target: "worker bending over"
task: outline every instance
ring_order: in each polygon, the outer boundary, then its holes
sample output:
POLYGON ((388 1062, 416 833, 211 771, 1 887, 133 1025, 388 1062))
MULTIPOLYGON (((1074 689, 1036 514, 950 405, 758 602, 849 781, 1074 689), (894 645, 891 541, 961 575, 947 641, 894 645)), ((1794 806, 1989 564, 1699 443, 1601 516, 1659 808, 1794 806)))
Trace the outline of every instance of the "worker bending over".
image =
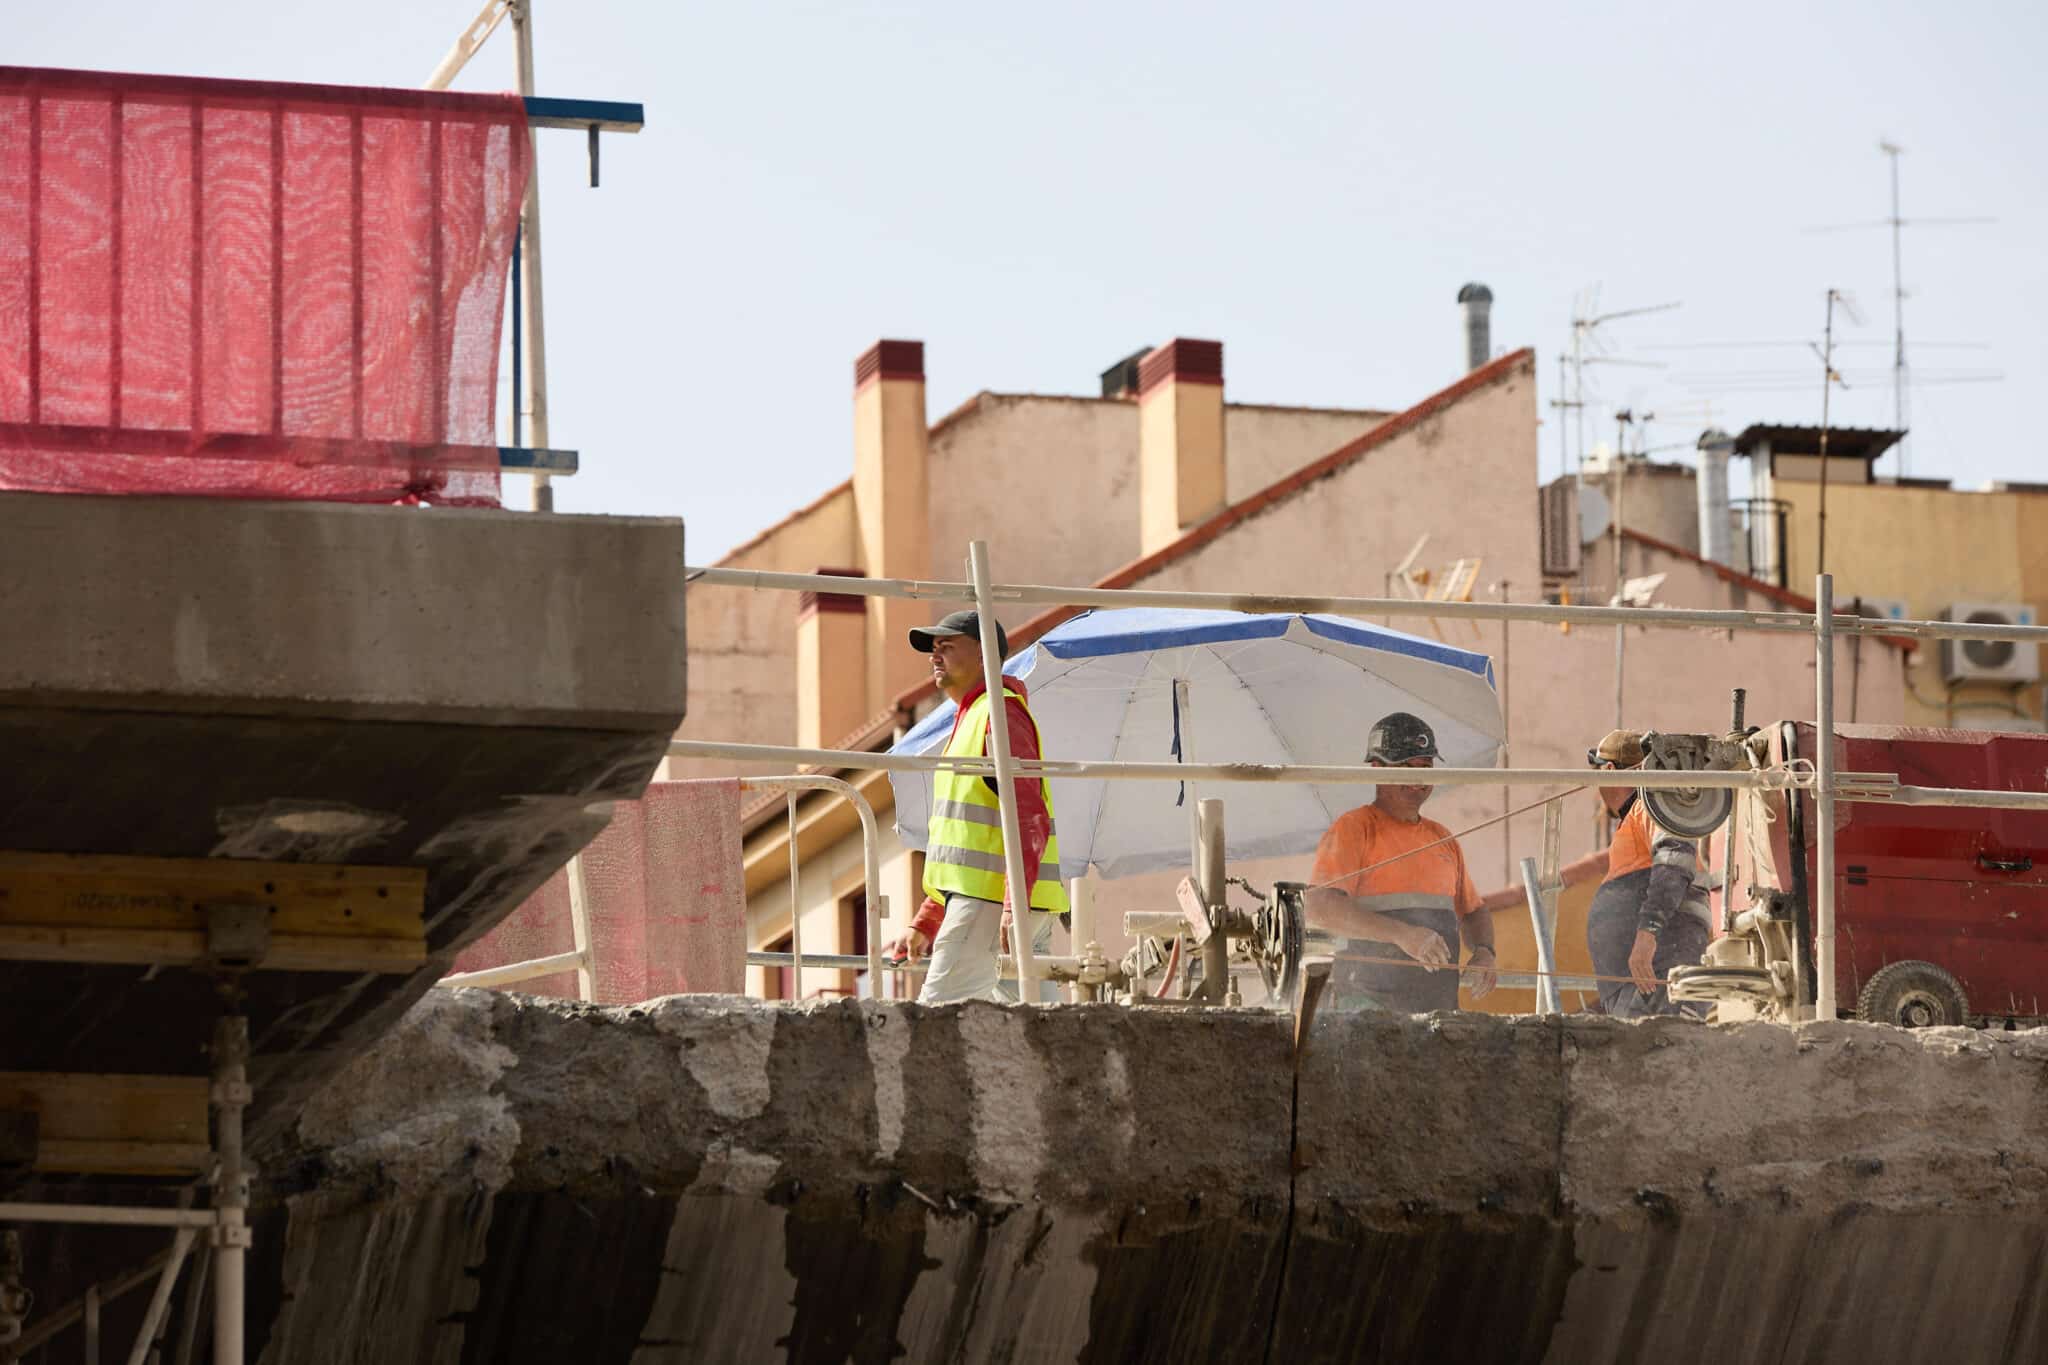
MULTIPOLYGON (((1681 1013, 1704 1018, 1707 1004, 1672 1002, 1663 983, 1672 967, 1700 962, 1712 934, 1709 891, 1696 842, 1666 832, 1652 821, 1637 788, 1604 786, 1599 790, 1606 809, 1620 821, 1610 846, 1608 874, 1594 897, 1587 919, 1587 943, 1605 1013, 1622 1018, 1681 1013)), ((1635 769, 1644 759, 1641 734, 1615 729, 1588 753, 1589 764, 1604 771, 1635 769)))
MULTIPOLYGON (((923 883, 926 898, 897 949, 915 959, 930 951, 931 961, 918 1000, 928 1004, 970 999, 1017 999, 1016 983, 1000 981, 1000 954, 1008 954, 1013 902, 1007 887, 1005 848, 996 778, 941 770, 934 774, 923 883)), ((931 655, 934 683, 958 707, 953 728, 942 753, 949 757, 987 758, 992 706, 985 681, 978 614, 959 610, 932 626, 909 631, 911 647, 931 655)), ((1049 790, 1042 778, 1019 778, 1015 785, 1024 866, 1033 878, 1027 901, 1032 912, 1034 953, 1049 955, 1053 917, 1067 910, 1049 790)), ((1041 756, 1040 736, 1021 681, 1004 676, 1001 682, 1011 755, 1022 762, 1041 756)), ((1008 657, 1007 636, 997 623, 998 656, 1008 657)))
MULTIPOLYGON (((1490 993, 1498 980, 1492 922, 1470 880, 1461 848, 1447 828, 1419 814, 1434 787, 1380 782, 1371 804, 1348 811, 1333 823, 1319 844, 1305 907, 1308 926, 1344 940, 1338 948, 1326 997, 1334 1007, 1412 1012, 1457 1008, 1460 976, 1456 963, 1461 940, 1470 946, 1465 979, 1475 999, 1490 993)), ((1369 733, 1366 761, 1375 767, 1429 768, 1440 757, 1432 729, 1417 716, 1396 712, 1381 719, 1369 733)))

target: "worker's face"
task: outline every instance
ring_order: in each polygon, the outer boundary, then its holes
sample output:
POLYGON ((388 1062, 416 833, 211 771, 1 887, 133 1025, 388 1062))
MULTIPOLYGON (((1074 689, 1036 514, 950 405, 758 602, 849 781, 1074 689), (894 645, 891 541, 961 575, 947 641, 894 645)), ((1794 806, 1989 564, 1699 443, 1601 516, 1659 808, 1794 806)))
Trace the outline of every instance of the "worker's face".
MULTIPOLYGON (((1599 787, 1600 796, 1607 811, 1612 815, 1619 815, 1622 808, 1637 789, 1625 787, 1599 787)), ((1602 771, 1618 771, 1620 766, 1611 761, 1604 761, 1599 765, 1602 771)))
MULTIPOLYGON (((1434 786, 1382 782, 1377 785, 1375 804, 1401 820, 1412 821, 1418 818, 1421 808, 1435 790, 1434 786)), ((1375 759, 1370 766, 1381 767, 1429 768, 1434 766, 1434 760, 1428 757, 1416 757, 1397 765, 1389 765, 1375 759)))
POLYGON ((935 685, 944 693, 956 701, 984 680, 979 640, 964 636, 941 636, 933 639, 931 654, 932 672, 935 685))

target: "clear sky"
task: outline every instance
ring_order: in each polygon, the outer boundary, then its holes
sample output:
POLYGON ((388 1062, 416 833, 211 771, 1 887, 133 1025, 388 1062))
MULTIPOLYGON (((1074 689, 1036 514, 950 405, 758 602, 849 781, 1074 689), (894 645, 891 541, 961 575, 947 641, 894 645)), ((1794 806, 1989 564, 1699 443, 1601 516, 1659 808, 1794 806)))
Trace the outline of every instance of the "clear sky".
MULTIPOLYGON (((1880 136, 1901 142, 1905 216, 1993 216, 1995 224, 1907 229, 1907 337, 1920 370, 2004 377, 1915 390, 1913 474, 2048 481, 2048 463, 2029 402, 2047 372, 2048 8, 2037 3, 1624 5, 678 4, 628 0, 535 0, 540 93, 645 102, 648 130, 605 144, 603 189, 587 190, 580 136, 544 134, 543 177, 553 443, 582 450, 586 472, 557 486, 562 510, 677 514, 690 521, 691 559, 703 563, 849 474, 851 360, 877 336, 924 339, 934 419, 977 390, 1094 393, 1097 372, 1125 353, 1178 334, 1224 340, 1229 395, 1240 401, 1404 408, 1455 378, 1462 361, 1455 292, 1468 279, 1492 286, 1496 346, 1535 345, 1547 404, 1575 303, 1596 283, 1603 311, 1680 300, 1684 307, 1604 329, 1613 356, 1667 367, 1595 369, 1591 435, 1612 439, 1614 407, 1653 412, 1649 444, 1689 446, 1702 425, 1818 419, 1818 363, 1807 352, 1831 285, 1854 294, 1867 325, 1846 327, 1836 422, 1889 423, 1890 251, 1886 232, 1803 232, 1889 212, 1880 136), (1796 391, 1744 391, 1713 375, 1790 373, 1796 391)), ((69 0, 10 6, 5 60, 20 64, 379 85, 417 85, 475 11, 469 0, 69 0)), ((510 28, 494 37, 458 87, 512 86, 510 28)), ((1558 424, 1545 420, 1544 473, 1558 468, 1558 424)))

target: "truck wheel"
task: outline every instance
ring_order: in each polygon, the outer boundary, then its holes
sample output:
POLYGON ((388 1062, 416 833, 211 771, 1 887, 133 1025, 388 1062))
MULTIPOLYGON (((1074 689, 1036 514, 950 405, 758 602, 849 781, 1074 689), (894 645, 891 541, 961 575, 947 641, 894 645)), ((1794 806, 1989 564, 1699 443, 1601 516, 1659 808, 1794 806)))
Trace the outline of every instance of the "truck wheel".
POLYGON ((1962 987, 1948 971, 1926 961, 1900 961, 1885 966, 1866 982, 1859 997, 1858 1015, 1862 1020, 1912 1028, 1967 1023, 1967 1000, 1962 987))

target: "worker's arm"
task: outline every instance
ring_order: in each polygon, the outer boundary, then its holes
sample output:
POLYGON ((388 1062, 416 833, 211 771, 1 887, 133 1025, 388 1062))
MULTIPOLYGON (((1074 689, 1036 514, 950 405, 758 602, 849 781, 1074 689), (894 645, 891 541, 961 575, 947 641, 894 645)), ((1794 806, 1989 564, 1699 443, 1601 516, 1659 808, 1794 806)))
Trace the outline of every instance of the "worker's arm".
POLYGON ((1637 920, 1637 932, 1629 960, 1630 974, 1638 990, 1647 996, 1657 989, 1654 961, 1660 936, 1673 915, 1678 913, 1690 889, 1698 868, 1696 847, 1692 842, 1659 832, 1652 849, 1652 863, 1637 920))
POLYGON ((1424 927, 1412 925, 1357 905, 1351 896, 1330 886, 1309 889, 1304 898, 1305 915, 1309 926, 1341 937, 1391 943, 1410 957, 1433 968, 1454 965, 1451 950, 1440 935, 1424 927))
MULTIPOLYGON (((1035 879, 1051 836, 1051 819, 1046 800, 1043 779, 1017 778, 1015 786, 1023 862, 1027 879, 1035 879)), ((1040 757, 1038 733, 1022 700, 1008 697, 1006 706, 1011 754, 1014 761, 1035 761, 1040 757)), ((1006 880, 1004 926, 1008 926, 1010 908, 1014 899, 1009 893, 1006 880)), ((983 780, 1000 796, 995 779, 987 776, 983 780)), ((999 946, 1006 953, 1010 950, 1005 933, 999 946)), ((1024 899, 1028 906, 1028 891, 1024 899)))
POLYGON ((1464 861, 1461 847, 1455 845, 1458 862, 1456 905, 1459 915, 1459 931, 1468 949, 1463 984, 1475 1002, 1494 991, 1498 983, 1498 965, 1492 913, 1482 907, 1482 899, 1472 883, 1464 861))

